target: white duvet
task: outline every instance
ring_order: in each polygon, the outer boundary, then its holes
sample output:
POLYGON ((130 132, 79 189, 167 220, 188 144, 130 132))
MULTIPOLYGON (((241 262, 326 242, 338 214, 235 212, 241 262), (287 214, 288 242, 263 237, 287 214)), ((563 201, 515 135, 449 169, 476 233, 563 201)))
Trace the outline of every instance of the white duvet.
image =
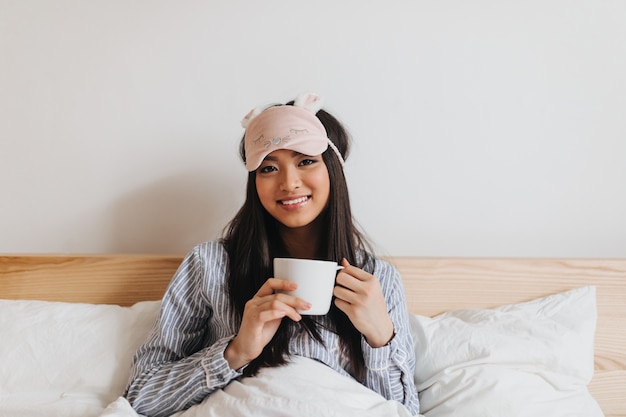
MULTIPOLYGON (((455 310, 432 318, 412 315, 411 320, 417 363, 414 377, 420 396, 421 412, 428 417, 459 417, 485 417, 557 417, 603 417, 602 411, 587 389, 594 372, 594 338, 596 318, 595 287, 584 287, 523 303, 486 310, 455 310)), ((127 382, 132 356, 150 330, 160 306, 159 301, 139 303, 131 307, 0 299, 0 417, 139 417, 121 395, 127 382)), ((410 415, 401 404, 387 400, 352 379, 343 376, 315 361, 298 357, 285 367, 263 369, 258 376, 235 381, 206 398, 204 402, 176 415, 180 417, 242 416, 271 417, 289 416, 406 417, 410 415)))
MULTIPOLYGON (((141 342, 146 338, 160 307, 159 301, 137 303, 131 307, 20 300, 0 300, 0 417, 138 417, 122 396, 127 381, 132 356, 141 342)), ((282 367, 262 370, 256 377, 231 382, 225 389, 213 393, 204 402, 175 417, 212 416, 342 416, 405 417, 410 415, 400 404, 389 401, 350 378, 342 376, 324 365, 309 359, 297 357, 290 364, 282 367)))
MULTIPOLYGON (((256 417, 335 417, 411 417, 410 413, 398 402, 387 400, 352 379, 339 374, 323 364, 307 358, 295 357, 290 364, 282 367, 262 369, 257 376, 233 381, 223 389, 216 391, 199 404, 185 411, 174 414, 175 417, 229 417, 238 415, 256 417)), ((105 409, 100 417, 140 417, 121 396, 105 409)))

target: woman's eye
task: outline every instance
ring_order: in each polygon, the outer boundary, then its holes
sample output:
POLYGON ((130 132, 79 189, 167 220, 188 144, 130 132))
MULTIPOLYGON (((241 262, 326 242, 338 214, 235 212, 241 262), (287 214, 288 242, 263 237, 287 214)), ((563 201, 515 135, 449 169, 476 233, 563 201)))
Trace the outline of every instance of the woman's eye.
POLYGON ((315 159, 304 159, 298 164, 301 166, 309 165, 313 164, 317 162, 315 159))
POLYGON ((275 171, 276 169, 275 167, 270 165, 270 166, 261 167, 259 170, 259 172, 263 174, 264 173, 269 173, 275 171))

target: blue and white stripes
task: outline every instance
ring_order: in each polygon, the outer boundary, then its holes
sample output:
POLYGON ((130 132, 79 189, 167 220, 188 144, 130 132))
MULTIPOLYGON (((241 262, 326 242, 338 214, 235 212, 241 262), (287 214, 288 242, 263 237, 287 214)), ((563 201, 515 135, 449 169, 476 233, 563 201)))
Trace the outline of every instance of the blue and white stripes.
MULTIPOLYGON (((207 242, 197 246, 186 256, 172 280, 163 300, 160 315, 148 339, 135 354, 126 396, 139 413, 153 417, 167 416, 200 402, 208 395, 242 374, 231 369, 224 357, 224 350, 238 330, 239 324, 226 292, 226 282, 228 261, 226 252, 220 242, 207 242)), ((413 414, 418 412, 418 399, 413 380, 415 361, 404 294, 399 274, 393 266, 381 260, 377 260, 374 274, 380 281, 395 328, 396 335, 388 346, 374 349, 362 340, 366 370, 365 385, 385 397, 403 403, 413 414)), ((350 367, 345 356, 340 353, 338 336, 320 325, 320 333, 327 347, 314 340, 307 332, 298 332, 290 342, 290 353, 315 359, 346 376, 350 367)))

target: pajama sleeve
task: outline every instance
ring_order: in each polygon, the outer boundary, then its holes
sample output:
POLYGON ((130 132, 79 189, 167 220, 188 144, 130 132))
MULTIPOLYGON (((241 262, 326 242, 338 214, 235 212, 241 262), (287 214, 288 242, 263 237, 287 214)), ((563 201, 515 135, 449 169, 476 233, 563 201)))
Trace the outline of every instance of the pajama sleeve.
POLYGON ((415 358, 414 349, 405 297, 399 273, 396 268, 381 260, 377 260, 377 267, 374 275, 378 277, 388 306, 389 314, 394 325, 394 335, 391 341, 385 346, 377 348, 372 348, 363 337, 362 343, 366 372, 365 385, 390 400, 395 400, 403 404, 412 413, 417 415, 419 411, 419 403, 418 396, 414 382, 415 358))
POLYGON ((224 357, 224 351, 234 335, 224 331, 214 331, 215 327, 210 325, 215 312, 206 295, 207 287, 216 281, 211 275, 213 267, 206 268, 206 262, 211 260, 211 247, 205 248, 197 247, 186 256, 172 280, 163 298, 160 314, 147 340, 138 350, 133 359, 130 379, 125 395, 135 410, 141 414, 153 417, 167 416, 200 402, 208 395, 238 377, 240 373, 231 369, 224 357))

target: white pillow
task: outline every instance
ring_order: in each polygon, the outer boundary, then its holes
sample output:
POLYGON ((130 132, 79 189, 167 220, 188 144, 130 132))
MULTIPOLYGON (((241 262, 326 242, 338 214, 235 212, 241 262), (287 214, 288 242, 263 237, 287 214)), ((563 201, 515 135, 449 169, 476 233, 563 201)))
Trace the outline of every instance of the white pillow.
POLYGON ((519 304, 503 306, 491 310, 477 309, 454 310, 432 318, 411 315, 411 325, 415 341, 416 357, 415 381, 420 395, 421 411, 428 417, 536 417, 540 416, 559 417, 602 417, 603 413, 586 388, 594 373, 594 355, 593 351, 596 317, 595 287, 589 286, 519 304))
POLYGON ((0 415, 36 415, 48 416, 57 415, 53 410, 58 410, 60 415, 96 415, 110 402, 122 394, 128 379, 132 356, 139 345, 145 339, 155 320, 160 305, 158 301, 142 302, 131 307, 24 300, 0 300, 0 356, 2 363, 0 370, 0 415))

